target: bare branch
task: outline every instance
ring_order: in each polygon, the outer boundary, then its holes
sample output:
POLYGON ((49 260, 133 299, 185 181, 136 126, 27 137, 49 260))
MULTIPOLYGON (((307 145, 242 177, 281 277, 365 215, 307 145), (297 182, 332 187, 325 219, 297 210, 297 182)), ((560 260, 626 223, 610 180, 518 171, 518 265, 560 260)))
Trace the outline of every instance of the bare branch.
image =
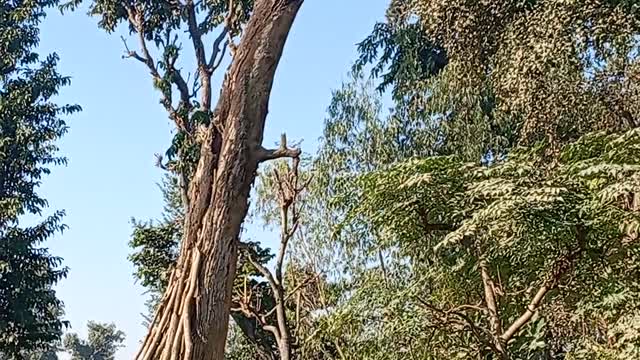
POLYGON ((220 57, 219 55, 218 60, 211 69, 211 73, 213 73, 221 64, 222 60, 223 60, 227 50, 229 43, 228 41, 223 44, 222 51, 220 54, 220 57))
POLYGON ((141 56, 135 51, 130 50, 124 36, 121 36, 121 39, 124 45, 126 51, 125 55, 122 56, 123 60, 125 58, 133 58, 137 60, 146 65, 147 64, 147 60, 141 56))
POLYGON ((286 134, 282 134, 281 139, 280 146, 276 149, 266 149, 260 146, 257 153, 258 162, 263 162, 268 160, 272 160, 282 158, 298 158, 301 154, 301 150, 298 148, 288 148, 286 134))
POLYGON ((188 26, 188 31, 193 43, 196 58, 199 70, 206 67, 206 63, 204 47, 201 36, 200 30, 198 29, 198 25, 196 21, 196 15, 195 6, 192 0, 188 0, 186 3, 187 18, 188 26))
POLYGON ((249 246, 243 243, 240 243, 239 248, 245 251, 247 255, 247 258, 252 265, 265 277, 274 291, 274 293, 277 288, 277 283, 273 276, 271 272, 258 261, 258 254, 249 246))
POLYGON ((503 333, 501 337, 504 342, 508 342, 524 325, 528 323, 535 313, 537 312, 542 301, 550 289, 544 284, 538 291, 535 295, 523 314, 519 318, 513 322, 509 328, 503 333))
POLYGON ((202 88, 201 99, 201 107, 206 110, 209 111, 211 107, 211 88, 210 77, 211 77, 208 66, 201 34, 197 24, 195 6, 192 0, 187 0, 186 5, 188 27, 188 31, 192 40, 202 88))
POLYGON ((208 64, 209 73, 211 74, 218 67, 224 56, 226 51, 227 43, 224 44, 222 48, 220 47, 226 36, 229 30, 227 26, 225 26, 222 31, 215 40, 213 44, 213 49, 208 64))

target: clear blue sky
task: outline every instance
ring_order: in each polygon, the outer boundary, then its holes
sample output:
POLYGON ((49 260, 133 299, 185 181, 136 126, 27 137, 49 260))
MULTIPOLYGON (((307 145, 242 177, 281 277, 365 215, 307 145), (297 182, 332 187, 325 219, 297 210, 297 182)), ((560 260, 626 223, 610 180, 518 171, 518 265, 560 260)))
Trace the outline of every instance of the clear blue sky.
MULTIPOLYGON (((69 230, 48 242, 51 252, 64 258, 64 264, 70 267, 69 277, 61 283, 58 289, 74 331, 86 336, 86 321, 113 322, 127 334, 126 347, 119 352, 117 360, 132 359, 145 330, 141 324, 145 298, 144 290, 133 282, 132 267, 126 258, 130 251, 127 245, 131 231, 130 217, 141 219, 158 218, 162 208, 162 199, 156 185, 162 174, 154 165, 153 153, 163 153, 170 138, 171 125, 158 102, 158 95, 152 88, 147 71, 138 63, 120 58, 124 49, 119 35, 127 35, 124 31, 109 35, 97 28, 96 21, 81 11, 63 16, 53 11, 43 24, 41 36, 41 53, 56 51, 61 57, 60 72, 72 77, 72 85, 62 90, 59 103, 79 103, 84 111, 68 119, 71 131, 61 142, 62 151, 70 160, 68 167, 56 168, 46 181, 40 191, 50 202, 52 209, 66 209, 69 230)), ((287 44, 275 81, 264 142, 269 145, 277 141, 281 132, 286 131, 290 140, 303 140, 303 150, 313 152, 319 137, 332 90, 340 85, 356 55, 355 45, 370 32, 375 22, 381 20, 389 0, 307 0, 303 6, 287 44)), ((266 233, 257 225, 248 225, 249 236, 254 240, 264 239, 267 246, 273 246, 273 234, 266 233)))

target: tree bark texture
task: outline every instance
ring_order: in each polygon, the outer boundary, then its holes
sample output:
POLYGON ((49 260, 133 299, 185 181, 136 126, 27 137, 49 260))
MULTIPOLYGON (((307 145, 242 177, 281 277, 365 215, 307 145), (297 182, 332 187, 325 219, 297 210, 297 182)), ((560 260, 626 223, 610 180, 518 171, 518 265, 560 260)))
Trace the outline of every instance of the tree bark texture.
POLYGON ((223 360, 228 327, 233 280, 235 276, 239 233, 247 211, 249 195, 258 164, 274 153, 262 148, 263 133, 274 76, 290 29, 303 0, 257 0, 251 17, 225 77, 219 99, 210 124, 198 130, 201 143, 200 161, 189 187, 189 206, 185 222, 185 231, 179 258, 176 267, 172 272, 167 290, 136 359, 141 360, 223 360))

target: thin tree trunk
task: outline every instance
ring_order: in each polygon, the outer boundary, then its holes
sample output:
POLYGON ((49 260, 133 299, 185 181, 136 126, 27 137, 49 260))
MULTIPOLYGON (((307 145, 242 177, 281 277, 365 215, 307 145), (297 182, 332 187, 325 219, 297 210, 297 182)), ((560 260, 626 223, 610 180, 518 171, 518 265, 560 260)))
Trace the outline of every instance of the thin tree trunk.
POLYGON ((247 211, 249 194, 259 162, 277 156, 277 152, 265 150, 261 146, 269 98, 275 73, 290 29, 303 0, 257 0, 250 20, 224 81, 219 100, 210 125, 200 130, 201 152, 198 166, 189 188, 189 208, 186 216, 185 229, 180 256, 150 330, 136 359, 141 360, 223 360, 228 327, 233 279, 235 275, 239 232, 247 211))

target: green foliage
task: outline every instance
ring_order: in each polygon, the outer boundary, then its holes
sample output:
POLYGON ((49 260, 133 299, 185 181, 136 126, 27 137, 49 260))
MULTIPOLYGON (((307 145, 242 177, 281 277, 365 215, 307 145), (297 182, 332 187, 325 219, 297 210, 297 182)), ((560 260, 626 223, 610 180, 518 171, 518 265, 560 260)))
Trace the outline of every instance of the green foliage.
POLYGON ((129 245, 135 252, 130 255, 129 259, 136 269, 134 275, 141 285, 157 295, 161 295, 167 287, 169 271, 177 259, 182 231, 182 226, 184 214, 180 196, 180 191, 177 178, 167 175, 160 186, 165 202, 165 206, 162 219, 158 222, 140 222, 133 220, 134 229, 129 245))
MULTIPOLYGON (((161 41, 168 30, 175 30, 187 24, 187 13, 179 1, 164 1, 144 0, 134 2, 132 4, 143 11, 145 19, 145 30, 144 35, 150 40, 161 41)), ((129 22, 127 9, 128 3, 116 0, 92 0, 90 6, 89 15, 100 17, 99 26, 108 32, 114 32, 118 25, 129 22)), ((199 25, 200 33, 207 34, 225 22, 225 16, 229 11, 229 1, 221 0, 197 1, 194 8, 198 13, 198 18, 205 18, 199 25)), ((240 25, 247 21, 253 7, 253 0, 242 0, 234 3, 233 15, 235 31, 239 31, 240 25)), ((74 10, 81 4, 83 0, 69 0, 61 6, 61 10, 74 10)), ((131 27, 132 32, 138 30, 131 27)))
POLYGON ((118 330, 114 324, 103 324, 89 321, 87 325, 88 329, 88 340, 80 339, 77 334, 66 334, 64 341, 64 350, 71 355, 71 360, 115 360, 115 355, 118 349, 122 346, 125 336, 123 332, 118 330))
POLYGON ((387 14, 387 22, 377 23, 370 35, 358 45, 359 58, 354 67, 357 72, 362 71, 367 65, 372 65, 372 76, 381 80, 376 89, 383 93, 388 87, 393 86, 392 92, 395 99, 399 101, 413 93, 415 84, 437 75, 447 64, 448 60, 444 49, 429 40, 425 35, 421 24, 412 19, 407 10, 405 1, 392 1, 387 14))
POLYGON ((544 140, 557 145, 575 139, 581 135, 594 130, 638 125, 638 87, 636 79, 639 69, 638 35, 640 30, 640 11, 637 3, 630 1, 520 1, 412 0, 391 2, 386 24, 379 26, 361 47, 362 53, 360 64, 374 63, 374 76, 388 63, 389 72, 382 79, 382 85, 394 84, 404 99, 409 98, 409 107, 414 114, 445 116, 443 126, 454 138, 465 137, 465 129, 480 139, 486 138, 498 150, 515 145, 515 141, 531 144, 544 140), (416 72, 419 64, 442 64, 443 52, 448 60, 440 72, 416 72), (410 66, 403 65, 408 61, 387 56, 395 52, 416 54, 418 49, 424 49, 425 57, 411 56, 410 66), (387 28, 398 33, 412 28, 412 35, 394 39, 378 29, 387 28), (490 136, 501 135, 493 141, 490 136), (425 74, 414 77, 412 73, 425 74))
POLYGON ((395 359, 486 358, 494 341, 479 269, 481 260, 497 285, 499 316, 505 329, 519 317, 541 285, 550 285, 542 306, 508 345, 512 358, 533 359, 565 358, 635 358, 638 347, 633 323, 638 311, 637 210, 632 207, 638 189, 636 144, 639 121, 640 6, 630 1, 467 1, 414 0, 391 1, 386 19, 360 44, 353 79, 333 94, 318 155, 314 160, 306 247, 342 285, 336 304, 315 327, 314 339, 321 339, 315 352, 332 343, 335 351, 323 353, 322 358, 395 359), (383 92, 390 89, 393 102, 388 115, 382 112, 383 92), (364 79, 361 72, 370 67, 372 78, 364 79), (585 245, 579 239, 583 231, 588 231, 585 245))
POLYGON ((58 349, 54 348, 53 349, 43 350, 38 350, 30 352, 29 352, 23 357, 27 360, 57 360, 59 359, 57 355, 57 353, 58 349))
POLYGON ((231 323, 227 340, 227 345, 225 351, 225 359, 232 360, 252 360, 259 359, 254 345, 250 343, 240 329, 235 323, 231 323))
POLYGON ((545 353, 577 353, 600 346, 622 358, 639 350, 633 326, 626 326, 639 310, 637 301, 627 297, 638 292, 638 268, 634 263, 640 251, 637 230, 640 215, 632 203, 640 190, 640 131, 633 130, 626 133, 599 133, 587 135, 562 150, 559 163, 554 167, 543 166, 540 149, 517 149, 506 159, 487 167, 463 163, 451 157, 436 157, 402 163, 389 169, 370 173, 358 179, 363 195, 347 217, 346 222, 364 219, 382 235, 385 246, 391 248, 405 266, 405 282, 383 291, 367 282, 349 300, 349 314, 368 314, 361 308, 370 309, 367 321, 378 321, 381 327, 379 338, 370 339, 358 337, 349 348, 360 346, 403 349, 402 333, 411 339, 429 329, 429 338, 416 342, 425 347, 411 350, 438 358, 446 357, 463 358, 483 356, 488 339, 486 335, 475 335, 472 329, 448 318, 462 312, 482 334, 490 332, 489 322, 482 309, 484 301, 479 269, 483 260, 497 283, 500 300, 499 314, 505 328, 519 316, 539 287, 548 286, 553 289, 547 296, 535 326, 520 333, 509 347, 515 358, 536 358, 545 353), (559 261, 571 261, 570 268, 559 272, 559 261), (403 314, 408 311, 420 321, 409 322, 403 314), (386 336, 395 335, 393 344, 381 343, 386 336), (563 324, 561 317, 568 314, 572 321, 563 324), (586 231, 586 239, 580 240, 579 231, 586 231), (575 334, 577 324, 587 328, 575 334))
POLYGON ((51 166, 65 164, 66 160, 57 154, 58 149, 54 142, 68 130, 61 116, 78 111, 80 107, 71 105, 59 106, 52 102, 60 87, 68 85, 70 79, 57 73, 56 68, 58 58, 54 53, 41 61, 33 50, 39 43, 38 25, 45 15, 46 8, 56 5, 58 1, 9 1, 0 5, 0 114, 0 345, 3 358, 18 358, 26 352, 47 348, 49 344, 59 339, 67 323, 61 320, 63 304, 57 299, 53 286, 67 274, 67 269, 60 266, 62 259, 52 255, 40 244, 65 228, 61 221, 64 212, 55 212, 40 223, 29 227, 22 225, 26 216, 40 216, 48 204, 36 191, 44 176, 49 174, 51 166))

